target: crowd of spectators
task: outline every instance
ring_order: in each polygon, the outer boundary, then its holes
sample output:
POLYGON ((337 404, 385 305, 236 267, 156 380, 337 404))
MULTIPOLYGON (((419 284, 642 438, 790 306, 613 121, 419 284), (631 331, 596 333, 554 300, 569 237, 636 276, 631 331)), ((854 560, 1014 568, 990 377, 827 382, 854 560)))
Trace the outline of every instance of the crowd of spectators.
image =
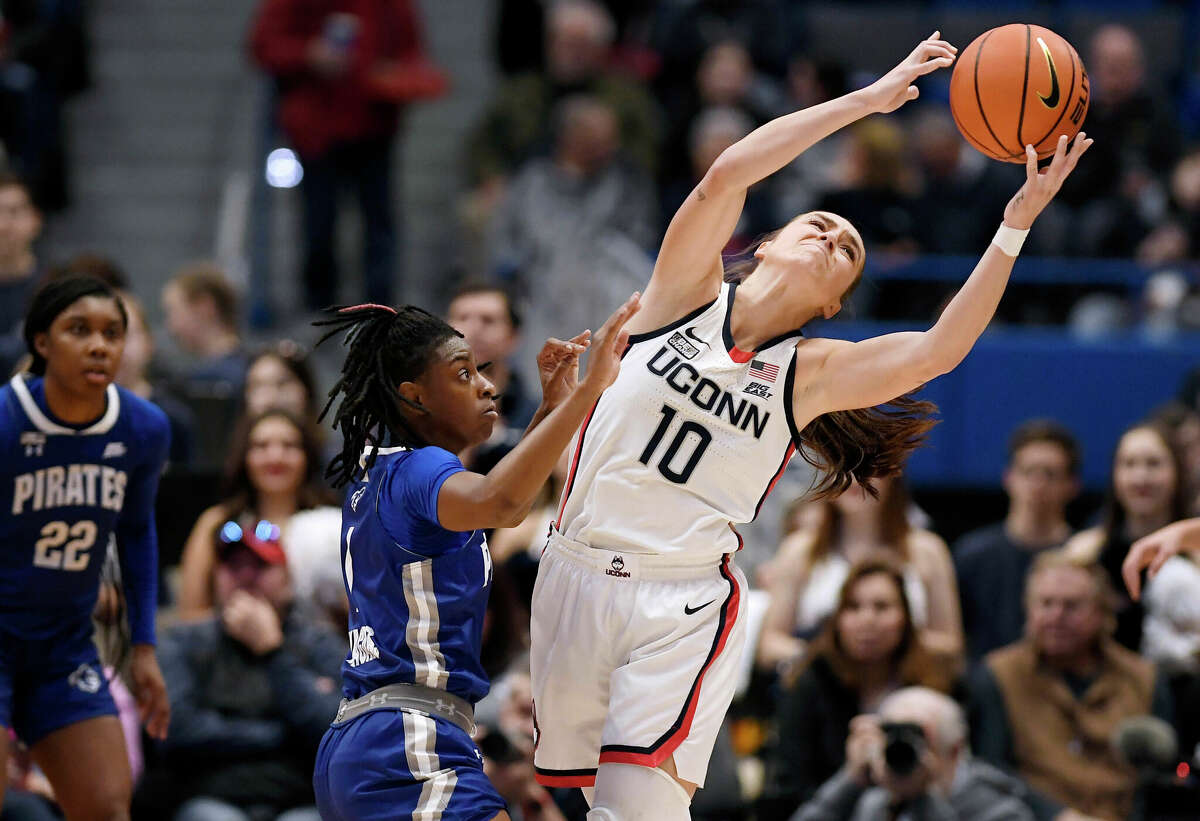
MULTIPOLYGON (((745 602, 755 628, 744 681, 693 812, 696 818, 1071 820, 1200 817, 1200 784, 1182 768, 1200 756, 1200 556, 1173 558, 1136 603, 1125 594, 1119 567, 1133 540, 1200 509, 1200 379, 1193 376, 1170 407, 1156 409, 1114 442, 1109 488, 1100 509, 1067 515, 1081 492, 1081 455, 1069 421, 1030 420, 1013 431, 1002 486, 1008 514, 948 543, 898 475, 826 500, 789 499, 780 536, 745 602)), ((317 743, 337 706, 346 614, 339 549, 340 501, 322 476, 338 434, 319 423, 321 370, 300 341, 248 339, 237 288, 215 263, 189 263, 165 276, 159 294, 133 293, 117 263, 91 255, 48 266, 37 244, 44 212, 35 188, 9 172, 0 175, 0 367, 20 369, 22 307, 36 283, 69 271, 98 274, 124 291, 131 321, 119 382, 167 411, 173 441, 160 520, 163 556, 161 659, 175 718, 165 744, 127 732, 139 779, 134 818, 192 821, 315 820, 310 776, 317 743)), ((722 150, 771 117, 839 95, 852 86, 855 66, 805 57, 797 17, 778 0, 642 2, 502 0, 497 52, 502 81, 463 141, 465 183, 457 211, 470 276, 449 289, 444 318, 465 336, 502 396, 493 439, 462 459, 485 471, 519 440, 537 405, 531 355, 544 337, 595 325, 597 309, 647 282, 665 220, 722 150)), ((304 162, 305 305, 317 309, 338 297, 333 235, 340 188, 353 188, 362 212, 365 297, 392 300, 398 227, 388 194, 404 105, 445 93, 447 81, 423 50, 413 3, 264 0, 249 35, 254 58, 278 83, 278 120, 304 162)), ((1021 174, 966 147, 941 107, 925 106, 906 119, 872 119, 823 142, 749 196, 730 254, 809 207, 833 210, 854 220, 870 249, 884 259, 978 252, 1021 174)), ((1200 253, 1200 150, 1144 67, 1144 46, 1128 27, 1106 24, 1082 48, 1094 82, 1088 130, 1098 143, 1030 243, 1042 255, 1133 258, 1153 267, 1185 266, 1200 253)), ((482 660, 495 685, 477 711, 487 771, 517 819, 582 819, 586 807, 578 790, 540 788, 532 777, 533 719, 528 673, 528 610, 541 547, 563 486, 564 464, 522 524, 489 534, 495 573, 482 660)), ((15 754, 2 821, 56 818, 50 788, 27 760, 15 754)), ((878 289, 872 310, 877 316, 931 316, 942 303, 941 291, 878 289)), ((1006 310, 1008 319, 1042 322, 1049 316, 1036 302, 1006 310)), ((106 590, 96 620, 111 630, 113 590, 106 590)), ((119 683, 121 658, 107 672, 119 683)))

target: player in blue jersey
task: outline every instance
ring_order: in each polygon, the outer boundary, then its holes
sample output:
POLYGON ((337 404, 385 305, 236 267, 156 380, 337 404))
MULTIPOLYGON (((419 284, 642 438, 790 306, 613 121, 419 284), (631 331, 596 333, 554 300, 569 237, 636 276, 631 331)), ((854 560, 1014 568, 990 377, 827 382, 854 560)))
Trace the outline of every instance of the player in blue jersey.
MULTIPOLYGON (((50 282, 35 294, 25 320, 24 335, 33 365, 0 389, 0 481, 7 495, 0 510, 0 727, 14 729, 50 781, 67 819, 129 819, 131 777, 122 732, 92 638, 92 615, 109 540, 114 537, 119 548, 132 637, 131 681, 149 735, 165 738, 170 708, 153 646, 158 567, 153 503, 169 445, 168 422, 160 409, 112 383, 124 346, 128 315, 115 290, 96 278, 76 276, 50 282)), ((0 744, 0 773, 5 771, 7 744, 0 744)))
POLYGON ((628 338, 622 326, 639 308, 636 294, 611 316, 590 344, 588 331, 567 342, 549 340, 539 356, 544 400, 520 443, 485 475, 466 471, 455 454, 488 440, 497 417, 495 392, 462 336, 443 321, 416 307, 361 306, 341 310, 326 338, 345 331, 349 352, 326 411, 340 397, 334 418, 346 441, 328 471, 338 484, 349 484, 342 525, 343 572, 350 605, 350 650, 343 666, 343 705, 319 749, 314 778, 318 807, 325 821, 372 821, 386 819, 508 819, 504 803, 483 772, 482 756, 472 740, 473 706, 490 688, 478 658, 492 563, 482 529, 509 526, 522 520, 586 412, 615 377, 628 338), (590 345, 592 351, 586 377, 577 379, 578 355, 590 345))

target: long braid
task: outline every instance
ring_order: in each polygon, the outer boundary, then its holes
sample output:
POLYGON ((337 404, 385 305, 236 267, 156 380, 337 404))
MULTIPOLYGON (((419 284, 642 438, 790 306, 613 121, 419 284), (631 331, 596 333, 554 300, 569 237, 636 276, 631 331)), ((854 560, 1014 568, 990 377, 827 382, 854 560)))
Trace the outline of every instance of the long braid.
POLYGON ((415 380, 423 373, 436 349, 448 338, 461 335, 438 317, 416 306, 406 305, 397 310, 386 306, 368 304, 335 309, 331 317, 313 324, 330 328, 316 344, 321 344, 333 337, 344 334, 343 344, 348 350, 340 377, 329 393, 318 420, 323 420, 334 406, 332 426, 343 433, 343 448, 331 461, 325 473, 337 487, 350 482, 359 468, 359 458, 369 446, 370 452, 365 463, 367 469, 374 465, 380 445, 389 440, 403 446, 418 447, 425 444, 401 411, 401 405, 408 402, 398 391, 401 382, 415 380))

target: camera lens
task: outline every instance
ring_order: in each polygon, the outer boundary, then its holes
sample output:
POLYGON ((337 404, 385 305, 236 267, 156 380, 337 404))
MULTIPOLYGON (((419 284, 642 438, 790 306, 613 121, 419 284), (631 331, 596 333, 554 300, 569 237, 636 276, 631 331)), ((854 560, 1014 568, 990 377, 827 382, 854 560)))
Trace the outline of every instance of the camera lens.
POLYGON ((885 736, 884 758, 889 770, 897 777, 908 777, 919 767, 921 754, 925 747, 925 740, 923 730, 919 725, 907 723, 885 723, 882 728, 885 736))

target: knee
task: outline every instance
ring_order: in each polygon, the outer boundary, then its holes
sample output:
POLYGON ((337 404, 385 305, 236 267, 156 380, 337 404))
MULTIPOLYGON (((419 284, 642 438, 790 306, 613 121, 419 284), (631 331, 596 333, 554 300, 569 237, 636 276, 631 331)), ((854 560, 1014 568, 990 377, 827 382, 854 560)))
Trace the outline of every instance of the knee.
POLYGON ((602 764, 598 771, 592 808, 587 817, 588 821, 689 821, 691 798, 681 784, 663 769, 625 764, 602 764))

